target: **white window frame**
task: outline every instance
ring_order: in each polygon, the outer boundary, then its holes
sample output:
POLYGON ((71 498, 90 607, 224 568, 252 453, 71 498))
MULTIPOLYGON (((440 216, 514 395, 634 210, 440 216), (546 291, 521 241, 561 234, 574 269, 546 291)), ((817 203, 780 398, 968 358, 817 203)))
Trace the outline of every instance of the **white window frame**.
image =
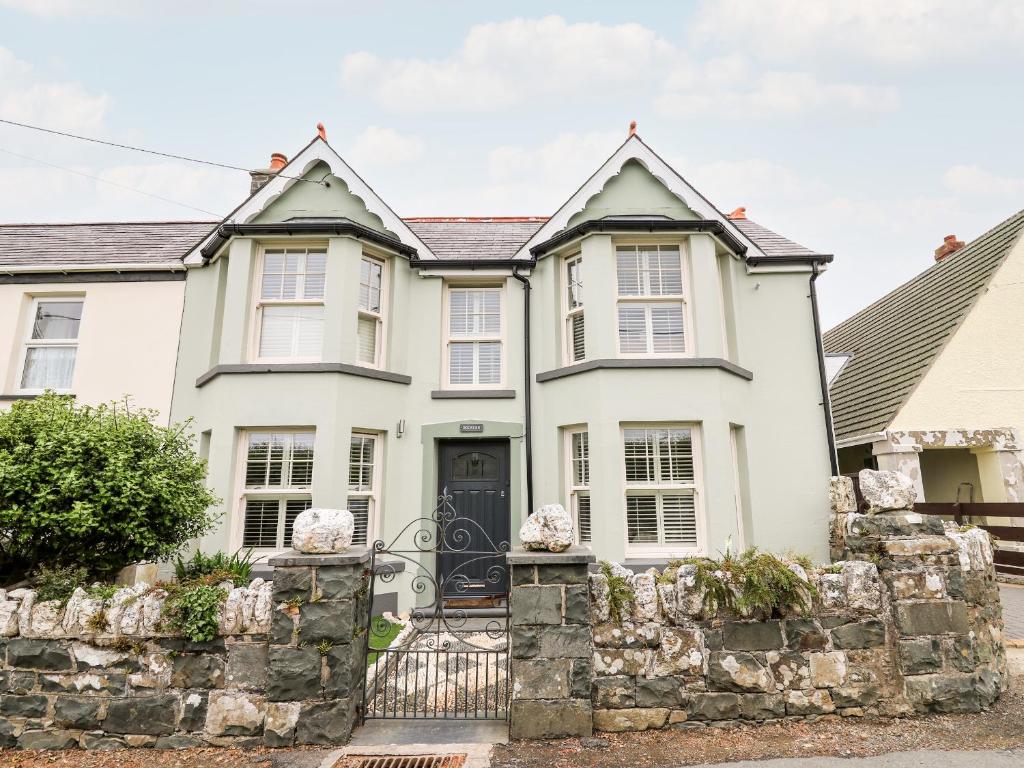
POLYGON ((286 526, 285 519, 287 502, 291 500, 309 501, 312 507, 312 478, 308 487, 296 486, 272 486, 256 488, 247 488, 246 481, 249 441, 250 435, 260 433, 285 434, 313 434, 313 476, 317 470, 317 441, 315 428, 311 427, 251 427, 238 430, 236 473, 238 491, 232 536, 233 549, 238 549, 244 546, 245 519, 247 500, 277 500, 279 504, 277 540, 282 543, 273 547, 252 547, 254 551, 265 554, 283 551, 291 548, 291 542, 284 539, 286 526))
POLYGON ((561 266, 561 287, 564 343, 562 348, 565 365, 571 365, 586 361, 588 358, 584 331, 584 354, 582 358, 574 359, 574 345, 573 326, 574 318, 580 316, 584 318, 584 329, 586 323, 584 286, 580 281, 580 294, 582 299, 576 307, 571 306, 570 298, 571 288, 569 274, 569 270, 572 264, 577 262, 580 266, 581 276, 584 274, 582 265, 584 262, 582 253, 578 252, 563 258, 561 266))
POLYGON ((357 335, 355 364, 364 367, 379 369, 385 368, 386 352, 388 297, 390 276, 389 271, 390 264, 388 259, 368 252, 363 252, 360 263, 360 282, 362 262, 366 261, 377 264, 381 269, 380 307, 377 313, 358 304, 357 296, 357 335), (359 360, 358 341, 358 322, 363 319, 371 319, 376 321, 375 353, 375 360, 371 362, 359 360))
POLYGON ((691 315, 690 289, 689 250, 686 242, 675 240, 661 240, 653 241, 632 239, 613 242, 613 250, 616 285, 616 297, 614 321, 616 350, 619 357, 635 359, 640 358, 670 358, 693 357, 696 353, 696 341, 692 332, 694 326, 691 315), (620 291, 618 275, 618 251, 619 247, 675 247, 679 249, 681 293, 655 295, 648 293, 633 295, 623 295, 620 291), (623 352, 621 345, 621 338, 619 332, 619 308, 631 305, 638 305, 649 307, 660 305, 680 305, 683 335, 683 352, 655 352, 650 311, 645 311, 646 348, 650 351, 640 352, 623 352))
POLYGON ((383 451, 384 433, 377 431, 361 429, 353 429, 350 436, 349 467, 349 476, 346 483, 347 492, 346 503, 354 497, 368 499, 366 534, 365 546, 371 546, 379 535, 380 529, 382 476, 383 472, 383 451), (372 474, 370 489, 353 489, 351 482, 351 439, 359 437, 374 439, 372 463, 372 474))
POLYGON ((255 261, 256 268, 253 276, 252 297, 252 325, 250 333, 249 359, 254 362, 278 363, 285 362, 291 363, 320 362, 323 354, 322 345, 320 354, 312 356, 276 357, 260 357, 263 311, 265 307, 286 306, 319 306, 324 308, 325 338, 326 336, 326 276, 329 269, 328 262, 325 258, 325 296, 318 298, 284 299, 262 299, 262 281, 266 260, 266 250, 307 250, 323 250, 326 256, 329 248, 325 242, 281 242, 279 243, 269 242, 259 244, 255 261))
POLYGON ((508 356, 507 327, 508 309, 507 282, 495 283, 465 283, 447 280, 444 285, 443 316, 443 346, 441 380, 441 388, 449 390, 476 390, 505 389, 508 378, 508 356), (500 298, 499 331, 497 335, 480 335, 454 338, 451 333, 450 299, 453 291, 482 290, 498 292, 500 298), (466 384, 453 384, 450 380, 450 351, 453 343, 473 343, 475 342, 495 342, 500 344, 500 362, 501 376, 499 382, 483 384, 476 383, 466 384))
POLYGON ((60 294, 51 296, 45 295, 33 296, 29 310, 22 345, 19 364, 16 374, 16 391, 20 394, 41 394, 48 389, 62 393, 73 392, 74 376, 78 361, 78 352, 80 345, 81 327, 85 320, 85 294, 60 294), (22 386, 29 349, 40 347, 60 347, 73 348, 75 352, 75 359, 72 369, 72 385, 66 388, 27 388, 22 386), (73 339, 33 339, 32 336, 36 317, 40 303, 73 303, 82 305, 82 317, 79 322, 79 336, 73 339))
POLYGON ((703 471, 701 430, 699 424, 686 422, 642 422, 642 423, 620 423, 619 447, 620 473, 623 484, 622 508, 623 540, 627 557, 683 557, 706 554, 706 524, 703 500, 703 471), (694 479, 692 483, 628 483, 625 456, 625 432, 632 429, 688 429, 691 433, 691 439, 694 479), (659 528, 662 520, 661 497, 663 493, 684 490, 693 492, 696 533, 696 546, 692 547, 666 543, 634 544, 629 541, 629 532, 626 500, 629 496, 654 493, 657 498, 659 522, 659 528))
POLYGON ((573 520, 576 542, 580 544, 593 544, 593 518, 591 505, 590 532, 590 539, 584 540, 581 535, 581 528, 579 522, 579 499, 581 494, 585 493, 592 504, 591 490, 589 479, 591 467, 591 450, 589 436, 589 424, 564 428, 565 484, 566 507, 570 512, 573 520), (587 468, 585 484, 576 484, 574 441, 575 435, 587 435, 587 452, 586 456, 587 468))

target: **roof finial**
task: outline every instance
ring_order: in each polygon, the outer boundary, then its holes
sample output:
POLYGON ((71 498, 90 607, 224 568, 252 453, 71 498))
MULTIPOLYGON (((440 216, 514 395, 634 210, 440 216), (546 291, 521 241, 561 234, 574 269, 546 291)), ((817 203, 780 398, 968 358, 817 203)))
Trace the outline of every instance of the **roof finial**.
POLYGON ((629 130, 628 137, 631 138, 636 135, 637 131, 637 120, 632 120, 629 125, 629 130))
POLYGON ((727 218, 731 220, 746 220, 746 207, 741 206, 737 208, 727 215, 727 218))
POLYGON ((318 122, 316 127, 317 127, 318 134, 320 138, 326 141, 326 130, 324 125, 322 122, 318 122))

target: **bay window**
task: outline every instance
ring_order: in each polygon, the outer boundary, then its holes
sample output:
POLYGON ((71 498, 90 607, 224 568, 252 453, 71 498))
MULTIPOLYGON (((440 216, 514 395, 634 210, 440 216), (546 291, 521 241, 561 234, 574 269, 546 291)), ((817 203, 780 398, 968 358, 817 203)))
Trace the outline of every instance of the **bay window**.
POLYGON ((620 355, 679 355, 686 353, 686 315, 681 254, 679 245, 621 245, 616 247, 618 339, 620 355))
POLYGON ((590 472, 589 435, 587 429, 573 429, 568 432, 569 480, 569 503, 579 543, 586 544, 592 541, 590 506, 590 472))
POLYGON ((375 433, 352 432, 350 446, 348 493, 347 507, 353 515, 355 524, 353 544, 369 544, 368 537, 375 529, 379 492, 379 452, 380 436, 375 433))
POLYGON ((628 543, 631 550, 669 554, 678 554, 699 551, 698 498, 699 492, 696 467, 695 427, 670 426, 631 427, 622 429, 625 473, 625 507, 628 543))
POLYGON ((359 302, 357 322, 357 361, 362 364, 373 366, 381 365, 381 352, 383 340, 384 318, 384 275, 385 266, 383 262, 375 258, 364 256, 361 261, 360 273, 359 302))
POLYGON ((565 278, 566 282, 566 314, 565 325, 566 357, 569 364, 585 360, 585 331, 583 301, 582 268, 583 259, 581 255, 576 255, 566 260, 565 278))
POLYGON ((256 310, 258 329, 257 356, 261 359, 319 359, 322 353, 324 326, 324 295, 326 271, 326 248, 266 248, 263 253, 256 310))
POLYGON ((246 454, 242 500, 243 518, 241 545, 245 547, 279 549, 291 546, 292 528, 298 514, 311 506, 311 489, 314 453, 314 433, 310 431, 252 431, 245 436, 246 454))
POLYGON ((503 379, 503 321, 502 317, 503 289, 499 287, 462 287, 448 286, 448 298, 446 354, 447 384, 451 387, 472 387, 501 385, 503 379))
POLYGON ((77 353, 79 331, 83 305, 82 299, 59 298, 37 298, 33 303, 31 316, 32 320, 24 346, 24 353, 20 387, 24 391, 41 392, 47 389, 67 392, 71 387, 77 353))

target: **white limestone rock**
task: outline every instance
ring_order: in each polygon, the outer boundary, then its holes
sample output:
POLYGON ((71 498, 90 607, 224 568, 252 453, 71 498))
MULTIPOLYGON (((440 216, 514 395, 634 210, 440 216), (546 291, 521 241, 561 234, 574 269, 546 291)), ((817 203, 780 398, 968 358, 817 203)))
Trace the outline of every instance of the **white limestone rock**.
POLYGON ((945 535, 956 544, 960 567, 965 571, 983 571, 993 564, 993 554, 990 535, 981 528, 970 528, 964 531, 953 521, 944 521, 945 535))
POLYGON ((836 609, 845 608, 847 604, 846 599, 847 592, 845 576, 841 573, 822 573, 818 580, 818 591, 824 609, 836 609))
POLYGON ((36 591, 28 589, 18 589, 10 592, 9 597, 19 601, 18 614, 19 630, 21 635, 28 637, 32 637, 31 622, 31 613, 36 600, 36 591))
POLYGON ((266 713, 266 697, 255 694, 235 691, 210 691, 205 727, 207 733, 218 736, 236 733, 259 733, 262 729, 266 713))
POLYGON ((169 593, 162 589, 153 589, 142 598, 142 631, 148 635, 160 633, 164 630, 163 623, 163 608, 169 593))
MULTIPOLYGON (((31 609, 30 620, 30 634, 25 636, 43 638, 58 637, 64 634, 62 629, 63 607, 61 600, 49 600, 35 603, 31 609)), ((23 628, 22 635, 26 634, 23 628)))
POLYGON ((94 616, 104 614, 104 601, 99 598, 87 598, 80 603, 77 614, 78 623, 77 632, 85 634, 89 633, 106 632, 108 628, 106 620, 104 619, 103 628, 97 628, 96 624, 98 620, 94 620, 94 616))
POLYGON ((677 613, 682 618, 695 618, 700 616, 704 610, 705 590, 697 588, 697 566, 690 564, 683 564, 677 570, 675 590, 677 613))
POLYGON ((62 618, 61 627, 64 634, 76 634, 78 630, 82 605, 88 600, 86 591, 81 587, 77 587, 72 594, 65 607, 64 613, 62 618))
POLYGON ((840 514, 855 513, 857 509, 854 486, 852 478, 843 476, 832 476, 829 483, 829 495, 830 507, 833 514, 840 514))
POLYGON ((527 519, 522 526, 519 535, 523 547, 528 550, 558 552, 563 552, 573 544, 575 538, 572 518, 560 503, 543 506, 527 519))
POLYGON ((253 615, 251 627, 247 627, 246 631, 254 633, 266 633, 270 631, 273 614, 273 582, 267 581, 259 586, 253 609, 253 615))
POLYGON ((18 611, 19 607, 19 603, 14 600, 4 600, 0 602, 0 637, 13 637, 18 635, 19 631, 18 611))
POLYGON ((235 587, 230 590, 222 607, 219 624, 219 630, 221 635, 233 635, 242 632, 243 610, 247 589, 243 587, 235 587))
POLYGON ((354 531, 354 517, 350 511, 341 509, 311 508, 299 513, 294 522, 292 544, 293 548, 301 553, 318 554, 340 553, 347 550, 352 542, 354 531))
POLYGON ((860 491, 868 506, 868 514, 875 514, 886 511, 912 509, 917 493, 914 482, 910 477, 898 472, 863 469, 858 474, 860 491))
POLYGON ((633 609, 633 617, 638 622, 661 622, 663 619, 660 608, 657 589, 657 579, 659 572, 652 568, 646 572, 634 574, 630 577, 629 582, 634 594, 633 609))
POLYGON ((590 593, 590 608, 591 620, 593 624, 600 624, 610 621, 610 608, 609 589, 606 577, 601 573, 589 575, 590 593))
POLYGON ((847 605, 851 608, 869 611, 875 611, 881 609, 881 585, 877 568, 874 563, 866 561, 843 561, 842 566, 842 574, 845 588, 847 605))
POLYGON ((676 594, 676 587, 674 583, 662 583, 658 582, 657 589, 660 609, 667 623, 674 624, 679 622, 679 616, 676 594))

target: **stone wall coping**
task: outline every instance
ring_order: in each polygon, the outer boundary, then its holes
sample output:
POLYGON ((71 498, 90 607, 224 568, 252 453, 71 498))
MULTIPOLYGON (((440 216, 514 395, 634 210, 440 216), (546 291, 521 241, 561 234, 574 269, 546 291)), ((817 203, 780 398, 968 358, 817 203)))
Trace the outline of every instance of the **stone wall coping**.
POLYGON ((506 557, 506 562, 510 565, 539 565, 588 564, 596 562, 596 557, 590 548, 578 545, 574 545, 562 552, 533 551, 518 547, 514 548, 506 557))
POLYGON ((275 567, 310 567, 356 565, 369 562, 371 555, 370 548, 363 546, 359 546, 340 553, 310 554, 289 550, 268 560, 268 565, 275 567))

